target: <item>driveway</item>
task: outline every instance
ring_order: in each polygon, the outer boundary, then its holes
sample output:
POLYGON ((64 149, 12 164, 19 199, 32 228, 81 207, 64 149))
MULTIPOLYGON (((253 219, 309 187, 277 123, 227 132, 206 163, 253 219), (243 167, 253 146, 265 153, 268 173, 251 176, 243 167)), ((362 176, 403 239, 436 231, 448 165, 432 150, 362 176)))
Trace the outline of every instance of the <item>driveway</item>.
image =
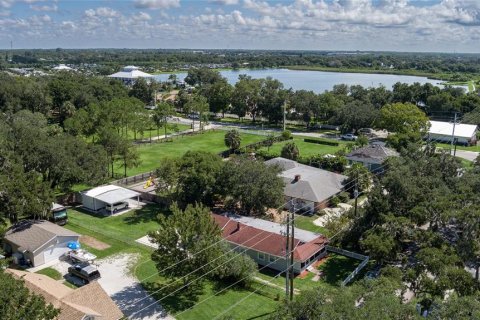
MULTIPOLYGON (((122 254, 100 260, 97 260, 95 264, 100 272, 101 276, 98 282, 101 286, 117 305, 127 318, 133 320, 152 320, 165 319, 170 320, 174 318, 168 314, 154 298, 148 296, 147 292, 135 278, 129 274, 129 267, 136 262, 138 257, 133 254, 122 254)), ((53 268, 65 275, 65 279, 78 285, 78 279, 74 278, 70 279, 67 273, 70 265, 67 261, 59 261, 53 268)))
POLYGON ((172 319, 161 306, 154 298, 148 296, 147 292, 136 279, 129 274, 129 266, 136 261, 137 257, 132 254, 123 254, 99 261, 99 270, 102 276, 98 281, 102 288, 107 292, 117 305, 128 318, 137 320, 172 319))
POLYGON ((468 151, 456 149, 456 157, 459 157, 469 161, 475 161, 479 154, 479 152, 468 151))

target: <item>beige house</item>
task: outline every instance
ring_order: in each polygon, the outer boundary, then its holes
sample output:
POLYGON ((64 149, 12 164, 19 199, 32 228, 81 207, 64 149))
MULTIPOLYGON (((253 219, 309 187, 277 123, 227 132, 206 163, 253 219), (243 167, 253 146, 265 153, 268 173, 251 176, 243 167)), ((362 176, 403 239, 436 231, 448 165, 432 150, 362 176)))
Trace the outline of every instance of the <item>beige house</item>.
POLYGON ((26 220, 18 223, 11 227, 6 233, 3 240, 3 246, 6 253, 12 254, 15 263, 22 264, 29 262, 35 267, 43 264, 58 258, 70 250, 67 245, 70 241, 78 241, 80 235, 74 232, 50 222, 42 220, 38 221, 26 220))
POLYGON ((25 282, 25 286, 33 293, 43 296, 48 303, 61 310, 57 320, 117 320, 123 318, 123 314, 117 306, 96 281, 77 289, 72 289, 53 279, 47 276, 39 274, 11 269, 5 270, 17 279, 21 279, 25 282))

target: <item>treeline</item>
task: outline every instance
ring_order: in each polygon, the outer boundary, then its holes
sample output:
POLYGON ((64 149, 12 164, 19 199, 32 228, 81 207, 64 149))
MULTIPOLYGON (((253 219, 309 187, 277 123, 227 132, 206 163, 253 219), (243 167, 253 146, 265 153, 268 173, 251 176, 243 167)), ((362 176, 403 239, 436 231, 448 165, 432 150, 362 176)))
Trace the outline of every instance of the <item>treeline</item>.
MULTIPOLYGON (((340 125, 343 131, 356 130, 363 127, 374 127, 379 125, 379 110, 387 104, 402 103, 410 103, 415 105, 432 118, 449 121, 453 118, 453 114, 457 112, 465 115, 464 120, 470 123, 480 124, 480 97, 474 93, 465 94, 462 88, 448 87, 440 88, 428 83, 423 85, 416 83, 411 85, 403 83, 396 83, 391 90, 384 87, 372 88, 366 88, 359 85, 349 86, 341 84, 334 86, 333 90, 319 94, 310 91, 302 90, 295 91, 284 88, 283 84, 277 80, 271 78, 261 79, 254 79, 245 75, 240 75, 239 80, 233 87, 216 71, 203 68, 193 68, 189 71, 185 81, 197 87, 197 93, 207 98, 211 112, 233 113, 241 118, 250 115, 254 121, 261 116, 272 123, 282 122, 284 109, 287 113, 287 119, 304 121, 307 126, 316 122, 340 125)), ((181 92, 177 101, 177 106, 182 107, 188 99, 187 92, 181 92)))
POLYGON ((213 64, 227 64, 235 68, 241 67, 260 68, 291 66, 315 66, 329 68, 344 68, 376 70, 387 70, 391 69, 432 74, 446 74, 455 75, 450 79, 460 81, 465 80, 462 74, 478 74, 480 70, 480 56, 472 54, 411 53, 377 52, 276 51, 220 50, 173 50, 151 49, 89 49, 81 50, 60 48, 53 50, 4 50, 0 60, 2 66, 23 66, 38 67, 49 66, 56 63, 83 64, 98 65, 110 68, 117 68, 123 65, 133 64, 142 66, 152 70, 170 70, 182 68, 186 65, 197 66, 213 64))

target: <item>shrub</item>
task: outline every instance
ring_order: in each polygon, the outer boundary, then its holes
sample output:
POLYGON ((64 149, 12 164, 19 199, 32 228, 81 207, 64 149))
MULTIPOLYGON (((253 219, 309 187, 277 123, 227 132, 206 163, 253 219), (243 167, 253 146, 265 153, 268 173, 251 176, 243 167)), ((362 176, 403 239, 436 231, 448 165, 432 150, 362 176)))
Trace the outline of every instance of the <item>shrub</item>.
POLYGON ((333 146, 339 146, 339 143, 334 141, 322 140, 307 138, 306 139, 305 137, 304 142, 309 143, 313 143, 326 145, 333 146))
POLYGON ((281 151, 281 157, 288 159, 294 160, 295 161, 298 159, 299 155, 299 150, 295 143, 293 142, 288 142, 288 143, 284 145, 281 151))
POLYGON ((287 130, 284 130, 282 133, 282 138, 285 140, 289 140, 293 138, 291 131, 287 130))
POLYGON ((349 201, 350 197, 349 193, 344 191, 342 192, 337 196, 340 201, 340 202, 344 203, 349 201))
POLYGON ((339 203, 341 203, 340 199, 336 196, 335 196, 330 200, 330 204, 332 207, 336 207, 339 203))

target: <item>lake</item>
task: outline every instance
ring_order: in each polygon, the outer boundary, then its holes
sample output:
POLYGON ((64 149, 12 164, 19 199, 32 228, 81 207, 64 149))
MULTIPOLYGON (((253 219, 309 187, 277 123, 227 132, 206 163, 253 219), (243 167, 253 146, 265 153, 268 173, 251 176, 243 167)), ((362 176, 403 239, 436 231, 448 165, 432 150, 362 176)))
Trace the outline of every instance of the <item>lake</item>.
MULTIPOLYGON (((262 78, 271 77, 278 80, 283 83, 285 88, 291 88, 295 90, 309 90, 319 93, 332 89, 335 84, 357 85, 361 85, 365 87, 378 87, 382 85, 390 90, 396 82, 400 82, 410 84, 417 82, 421 84, 430 83, 439 87, 442 81, 429 79, 427 77, 399 75, 377 74, 349 73, 314 71, 293 70, 283 69, 243 69, 241 70, 228 70, 220 71, 221 75, 227 79, 230 84, 235 84, 238 80, 238 75, 245 74, 255 78, 262 78)), ((156 81, 166 81, 170 74, 160 74, 155 76, 156 81)), ((186 77, 187 73, 176 73, 177 77, 182 80, 186 77)))

